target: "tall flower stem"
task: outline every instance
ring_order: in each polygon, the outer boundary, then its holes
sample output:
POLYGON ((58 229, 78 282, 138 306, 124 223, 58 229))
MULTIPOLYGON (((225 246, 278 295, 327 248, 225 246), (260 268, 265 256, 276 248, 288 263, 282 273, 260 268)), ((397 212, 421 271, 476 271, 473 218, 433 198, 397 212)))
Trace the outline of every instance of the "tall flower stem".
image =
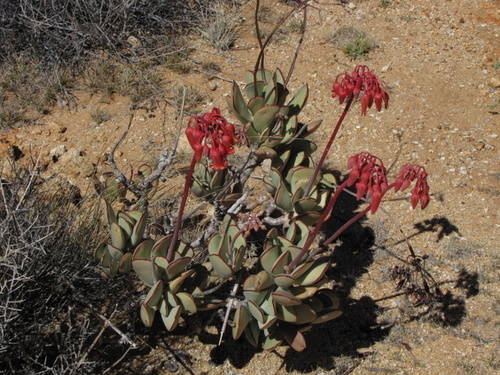
POLYGON ((317 236, 322 226, 327 219, 331 212, 339 196, 345 188, 349 185, 347 180, 338 187, 333 196, 330 200, 327 206, 323 212, 314 229, 309 235, 301 251, 292 262, 287 265, 289 271, 293 270, 300 260, 308 251, 314 240, 317 236))
POLYGON ((324 242, 323 241, 323 246, 327 246, 328 245, 336 239, 348 228, 363 217, 369 212, 371 208, 371 204, 361 211, 348 221, 340 228, 330 237, 324 242))
POLYGON ((348 112, 353 101, 353 97, 349 97, 346 103, 346 105, 326 146, 320 159, 317 164, 313 174, 307 186, 303 195, 303 198, 308 197, 315 183, 317 177, 323 165, 340 128, 340 127, 344 120, 348 112))
POLYGON ((178 240, 179 234, 182 224, 182 218, 185 206, 188 196, 195 165, 197 161, 194 155, 193 156, 186 178, 182 197, 178 212, 177 219, 174 231, 168 251, 167 256, 167 261, 170 262, 173 260, 174 254, 177 247, 178 240))

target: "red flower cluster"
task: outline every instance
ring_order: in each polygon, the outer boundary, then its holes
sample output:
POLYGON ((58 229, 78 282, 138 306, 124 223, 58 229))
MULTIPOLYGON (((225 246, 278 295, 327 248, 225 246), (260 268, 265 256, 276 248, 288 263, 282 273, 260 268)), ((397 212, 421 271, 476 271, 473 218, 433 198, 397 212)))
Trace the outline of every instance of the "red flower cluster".
POLYGON ((377 77, 366 65, 358 65, 350 75, 347 73, 343 73, 338 75, 332 89, 332 98, 338 98, 341 105, 346 99, 352 99, 361 97, 361 111, 362 115, 366 115, 367 109, 371 107, 374 102, 378 111, 382 111, 382 104, 387 110, 389 101, 389 94, 384 90, 385 86, 384 82, 377 77))
POLYGON ((349 158, 347 166, 351 171, 346 182, 346 186, 352 186, 356 181, 357 198, 359 201, 366 193, 366 197, 371 200, 371 213, 373 214, 379 207, 382 197, 389 188, 387 181, 387 172, 381 160, 377 157, 367 152, 363 152, 349 158))
POLYGON ((412 189, 411 204, 414 209, 418 204, 419 201, 422 210, 430 203, 429 188, 427 181, 427 174, 424 167, 414 164, 410 164, 402 167, 394 185, 395 191, 404 190, 409 187, 413 180, 417 180, 415 187, 412 189))
POLYGON ((189 142, 195 153, 196 161, 199 161, 203 155, 209 158, 212 163, 210 167, 214 170, 218 171, 227 168, 227 155, 234 153, 234 146, 237 140, 234 125, 228 122, 220 113, 219 108, 213 108, 211 112, 203 114, 202 116, 192 116, 189 121, 185 132, 189 142))
POLYGON ((424 167, 414 164, 409 164, 402 167, 398 176, 395 182, 389 185, 387 181, 387 172, 381 160, 377 157, 366 152, 362 152, 349 158, 347 166, 351 171, 348 178, 345 182, 345 186, 351 186, 356 182, 357 200, 361 199, 366 194, 367 199, 371 199, 371 213, 373 214, 379 207, 382 197, 389 189, 393 188, 396 192, 404 190, 409 187, 414 180, 417 180, 415 187, 412 189, 411 202, 412 207, 415 208, 419 202, 422 209, 426 207, 430 201, 429 188, 427 181, 427 174, 424 167))

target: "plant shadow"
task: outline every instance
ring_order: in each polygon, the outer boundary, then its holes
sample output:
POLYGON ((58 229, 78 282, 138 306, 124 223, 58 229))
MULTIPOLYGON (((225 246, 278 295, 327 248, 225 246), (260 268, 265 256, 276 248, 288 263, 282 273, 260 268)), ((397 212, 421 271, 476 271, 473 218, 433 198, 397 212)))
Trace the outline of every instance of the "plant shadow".
POLYGON ((437 232, 437 238, 436 242, 441 241, 444 237, 449 235, 453 233, 457 233, 460 237, 461 235, 459 229, 445 217, 433 217, 435 218, 425 220, 422 222, 417 223, 413 226, 418 230, 417 235, 426 232, 437 232))
MULTIPOLYGON (((390 333, 390 328, 383 329, 377 326, 377 317, 380 313, 380 308, 374 300, 367 296, 357 299, 351 298, 351 292, 362 275, 366 273, 374 261, 374 247, 375 235, 371 228, 363 225, 365 219, 361 219, 350 227, 340 236, 331 256, 331 266, 326 276, 333 282, 334 290, 343 302, 342 307, 343 313, 339 318, 312 328, 306 335, 307 347, 303 352, 297 352, 292 349, 288 349, 283 359, 283 365, 287 371, 311 372, 321 368, 327 370, 344 366, 346 371, 357 364, 366 353, 361 353, 359 349, 368 348, 375 343, 384 339, 390 333), (337 362, 340 357, 344 363, 339 366, 337 362)), ((355 215, 359 208, 360 204, 351 194, 343 193, 340 197, 329 220, 325 223, 323 232, 326 239, 330 236, 339 228, 355 215)))

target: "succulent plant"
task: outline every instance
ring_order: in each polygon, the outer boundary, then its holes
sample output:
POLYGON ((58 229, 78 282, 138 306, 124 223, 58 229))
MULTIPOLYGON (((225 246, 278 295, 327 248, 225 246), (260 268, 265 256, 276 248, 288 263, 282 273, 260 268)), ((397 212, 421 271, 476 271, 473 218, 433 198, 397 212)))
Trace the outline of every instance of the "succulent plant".
POLYGON ((220 227, 219 232, 215 233, 210 239, 208 244, 209 258, 215 272, 223 279, 227 279, 230 277, 240 269, 243 263, 246 249, 246 241, 244 235, 243 236, 245 230, 238 227, 237 223, 230 215, 226 215, 220 227))
MULTIPOLYGON (((259 147, 274 148, 285 144, 293 139, 304 125, 298 122, 298 115, 304 107, 308 98, 309 90, 307 85, 301 87, 290 101, 285 105, 289 93, 282 73, 278 68, 274 74, 264 69, 254 72, 248 71, 245 75, 246 85, 244 89, 248 100, 246 102, 238 85, 233 82, 232 96, 227 99, 228 108, 245 127, 245 133, 250 142, 259 145, 259 147)), ((315 124, 304 130, 313 131, 315 124)))
POLYGON ((264 185, 266 189, 274 198, 276 205, 286 211, 293 213, 295 217, 310 225, 314 224, 319 218, 328 201, 335 186, 335 177, 331 174, 317 174, 312 190, 305 197, 305 191, 314 174, 314 162, 310 156, 316 149, 316 145, 305 139, 298 139, 293 142, 293 147, 280 150, 272 160, 269 173, 264 179, 264 185))
POLYGON ((276 229, 272 229, 267 236, 264 250, 259 259, 260 264, 263 269, 257 274, 249 276, 243 284, 243 292, 245 299, 238 307, 235 313, 233 324, 233 336, 235 340, 244 333, 249 342, 256 346, 262 343, 262 347, 269 350, 273 349, 285 340, 296 350, 302 350, 306 347, 302 333, 309 329, 312 325, 333 319, 341 315, 340 302, 337 296, 329 289, 319 289, 325 281, 324 276, 329 266, 328 258, 309 259, 306 253, 292 270, 288 266, 296 256, 300 256, 301 248, 307 239, 310 232, 306 224, 300 221, 295 221, 289 228, 285 236, 278 235, 276 229))
MULTIPOLYGON (((93 180, 95 189, 107 202, 114 202, 116 201, 130 206, 133 203, 127 199, 127 188, 122 182, 117 182, 117 177, 106 162, 103 166, 104 170, 99 177, 94 175, 93 180)), ((135 173, 131 168, 130 173, 129 183, 137 186, 153 172, 153 170, 151 166, 147 164, 141 164, 135 173)), ((156 192, 158 180, 153 180, 150 188, 145 192, 144 196, 152 196, 156 192)))
POLYGON ((210 167, 203 161, 199 161, 195 166, 193 174, 193 178, 191 186, 191 191, 198 197, 205 197, 222 188, 227 179, 228 175, 227 169, 219 170, 214 170, 210 167))
POLYGON ((267 350, 273 350, 286 340, 295 350, 300 351, 304 350, 306 346, 305 340, 302 334, 311 328, 313 324, 319 324, 339 317, 343 313, 340 309, 340 299, 329 289, 320 289, 310 297, 302 300, 298 299, 291 300, 275 298, 281 293, 275 292, 273 297, 266 296, 257 308, 255 303, 249 301, 247 306, 241 304, 236 310, 233 322, 233 338, 237 340, 244 332, 248 341, 255 346, 261 346, 267 350))
POLYGON ((225 301, 214 298, 196 298, 195 296, 202 293, 204 288, 208 285, 211 276, 205 267, 199 264, 191 268, 187 269, 192 260, 193 250, 185 243, 179 241, 172 261, 167 261, 167 253, 172 240, 171 234, 156 241, 149 239, 142 242, 135 250, 132 257, 132 267, 142 281, 151 288, 141 306, 141 319, 146 326, 151 327, 156 313, 158 311, 166 328, 170 331, 174 329, 180 321, 182 312, 192 314, 198 311, 223 305, 225 301))
POLYGON ((104 171, 99 178, 94 175, 94 186, 97 192, 102 195, 105 200, 109 202, 113 202, 115 201, 122 202, 126 201, 126 195, 127 191, 125 187, 122 183, 118 183, 114 174, 112 171, 104 171))
POLYGON ((143 240, 148 218, 148 213, 135 210, 126 212, 122 211, 115 213, 109 202, 105 200, 105 214, 107 225, 110 235, 111 243, 102 243, 95 252, 94 256, 99 262, 98 268, 101 273, 107 277, 111 278, 115 276, 118 272, 123 273, 129 272, 131 268, 132 253, 135 249, 143 240))
MULTIPOLYGON (((362 116, 374 103, 378 112, 387 107, 389 99, 383 82, 365 66, 359 66, 350 74, 345 73, 338 75, 332 89, 332 97, 346 104, 320 158, 311 156, 318 150, 316 144, 306 138, 321 125, 321 119, 304 125, 298 117, 307 103, 309 92, 308 85, 300 87, 291 99, 287 83, 295 64, 294 60, 286 79, 278 68, 274 73, 264 68, 264 51, 270 37, 263 42, 259 35, 261 49, 255 65, 263 68, 246 72, 243 91, 234 81, 227 103, 230 110, 243 126, 237 127, 226 119, 218 108, 189 119, 185 133, 193 152, 177 214, 173 234, 156 239, 144 238, 148 213, 136 210, 114 212, 108 201, 117 201, 129 206, 133 203, 140 207, 145 195, 153 194, 160 174, 143 164, 126 179, 109 158, 113 171, 105 171, 95 184, 97 189, 106 199, 106 218, 112 242, 103 244, 94 252, 101 272, 109 277, 132 269, 149 289, 141 306, 141 319, 146 326, 151 327, 158 312, 168 331, 176 328, 184 315, 227 305, 226 317, 221 330, 221 340, 236 301, 232 325, 232 337, 237 339, 244 335, 251 344, 270 351, 285 342, 300 352, 306 348, 304 333, 314 325, 334 319, 341 315, 340 300, 332 289, 326 286, 330 257, 318 255, 347 228, 370 211, 374 214, 388 189, 405 190, 416 180, 412 193, 411 204, 425 208, 430 200, 427 173, 422 166, 411 164, 403 167, 396 181, 389 185, 382 160, 368 153, 359 153, 349 159, 348 166, 351 171, 347 179, 338 183, 332 174, 323 172, 322 168, 340 128, 355 99, 360 100, 362 116), (190 189, 196 195, 216 204, 217 211, 211 221, 210 231, 218 224, 217 230, 207 242, 209 266, 199 255, 193 262, 194 250, 180 239, 184 212, 190 189), (315 242, 344 188, 355 187, 358 200, 363 198, 369 202, 368 206, 335 231, 333 235, 314 250, 315 242), (247 183, 253 171, 265 163, 270 165, 262 183, 273 200, 259 197, 245 205, 245 200, 252 192, 247 183), (251 144, 251 150, 242 166, 230 166, 228 156, 236 152, 236 145, 251 144), (255 231, 259 232, 256 249, 260 252, 257 262, 249 262, 246 237, 255 231), (233 292, 224 299, 216 297, 216 291, 227 285, 229 280, 234 280, 233 292), (139 198, 135 203, 127 200, 127 190, 139 198), (281 211, 281 218, 274 217, 276 211, 281 211)), ((204 245, 202 239, 193 242, 204 245)))

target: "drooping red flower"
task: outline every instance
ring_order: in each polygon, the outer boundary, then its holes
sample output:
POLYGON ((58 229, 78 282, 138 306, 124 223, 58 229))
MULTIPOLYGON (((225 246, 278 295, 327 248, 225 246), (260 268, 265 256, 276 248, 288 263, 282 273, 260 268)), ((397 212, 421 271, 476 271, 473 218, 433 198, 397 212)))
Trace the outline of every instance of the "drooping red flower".
POLYGON ((424 167, 416 164, 409 164, 402 167, 394 185, 395 192, 402 191, 409 187, 414 180, 417 180, 415 187, 412 189, 411 202, 412 207, 415 208, 418 204, 420 202, 421 209, 424 209, 430 201, 429 188, 427 181, 427 174, 424 167))
POLYGON ((363 152, 349 158, 347 166, 351 171, 346 182, 347 186, 351 186, 356 182, 357 198, 358 200, 365 196, 369 199, 371 199, 371 213, 373 214, 378 208, 382 198, 388 189, 389 187, 387 180, 387 172, 381 159, 367 152, 363 152))
POLYGON ((362 115, 366 115, 367 109, 371 107, 374 102, 378 111, 381 111, 383 105, 387 110, 389 101, 389 96, 385 89, 385 83, 377 77, 366 65, 358 65, 351 74, 346 73, 342 73, 337 76, 332 89, 332 98, 338 98, 341 105, 347 99, 361 98, 361 111, 362 115))
POLYGON ((236 133, 234 125, 228 122, 220 113, 219 108, 213 108, 211 112, 206 113, 201 116, 192 116, 189 121, 185 132, 189 142, 195 153, 196 162, 204 156, 210 159, 212 164, 209 166, 214 170, 221 170, 227 168, 227 156, 234 153, 234 146, 237 141, 236 133))

